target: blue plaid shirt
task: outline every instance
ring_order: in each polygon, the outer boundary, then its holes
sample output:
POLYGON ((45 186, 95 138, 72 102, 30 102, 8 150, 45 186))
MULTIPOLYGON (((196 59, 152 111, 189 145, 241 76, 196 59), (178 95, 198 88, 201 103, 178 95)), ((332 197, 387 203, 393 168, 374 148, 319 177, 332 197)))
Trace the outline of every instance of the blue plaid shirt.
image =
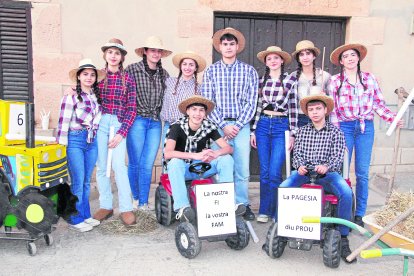
POLYGON ((233 64, 226 64, 221 60, 209 66, 205 72, 201 89, 201 94, 205 97, 213 101, 216 105, 214 109, 208 117, 223 129, 227 124, 226 119, 232 119, 237 120, 235 124, 240 130, 244 125, 248 124, 255 114, 258 94, 258 75, 255 69, 249 65, 236 59, 233 64))

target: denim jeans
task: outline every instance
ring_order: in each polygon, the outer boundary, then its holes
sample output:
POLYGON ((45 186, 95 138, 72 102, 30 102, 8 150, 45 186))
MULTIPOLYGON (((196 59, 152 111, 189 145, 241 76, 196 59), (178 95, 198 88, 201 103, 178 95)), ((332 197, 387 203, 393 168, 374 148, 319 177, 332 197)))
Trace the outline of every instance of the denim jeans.
POLYGON ((261 116, 257 124, 257 127, 255 132, 260 170, 260 201, 259 214, 268 215, 277 220, 277 194, 278 188, 282 181, 282 169, 285 162, 285 131, 289 129, 289 121, 287 116, 270 118, 265 116, 261 116))
POLYGON ((355 161, 356 183, 356 209, 355 216, 365 216, 368 197, 369 171, 374 140, 374 124, 372 120, 365 120, 365 130, 362 134, 360 128, 360 123, 357 119, 356 121, 340 122, 340 128, 344 133, 346 144, 349 154, 349 164, 351 161, 352 153, 355 148, 355 161))
MULTIPOLYGON (((339 173, 335 172, 328 172, 325 177, 321 178, 316 181, 316 184, 322 185, 325 191, 334 194, 338 198, 337 215, 340 218, 348 220, 351 220, 352 208, 352 191, 351 189, 339 173)), ((309 177, 300 175, 297 171, 293 171, 290 177, 285 180, 280 186, 281 188, 298 187, 306 183, 309 183, 309 177)), ((338 228, 342 236, 343 235, 346 236, 349 232, 349 228, 340 224, 338 228)), ((287 212, 290 210, 281 210, 287 212)))
MULTIPOLYGON (((200 178, 198 175, 189 171, 190 164, 185 162, 183 159, 176 158, 172 158, 168 163, 167 167, 168 169, 168 175, 171 185, 172 190, 172 194, 174 201, 174 210, 177 211, 181 208, 185 207, 190 206, 187 190, 185 183, 186 180, 192 180, 200 178)), ((218 183, 233 182, 233 168, 234 164, 233 159, 230 155, 223 155, 214 160, 210 162, 211 166, 210 170, 204 173, 203 178, 207 178, 217 174, 218 183)), ((201 161, 195 161, 192 163, 199 162, 201 161)))
POLYGON ((67 157, 69 172, 71 180, 71 187, 72 193, 78 197, 78 201, 76 204, 76 208, 79 214, 70 216, 70 223, 76 225, 91 217, 89 200, 90 190, 90 179, 97 160, 98 150, 96 140, 91 143, 87 143, 87 136, 88 132, 85 128, 84 130, 73 131, 69 131, 68 136, 67 157))
POLYGON ((161 122, 151 118, 147 118, 137 115, 135 120, 128 134, 127 145, 128 157, 129 161, 128 170, 132 194, 134 199, 139 201, 139 205, 141 206, 148 203, 148 198, 150 189, 152 170, 159 147, 161 135, 161 122))
MULTIPOLYGON (((170 125, 171 124, 167 121, 164 121, 163 127, 163 131, 161 137, 161 141, 160 141, 162 149, 162 152, 164 152, 165 142, 166 134, 169 129, 170 125)), ((164 162, 164 158, 162 155, 161 164, 163 173, 165 173, 164 162)))
MULTIPOLYGON (((249 205, 248 192, 248 187, 250 175, 250 125, 248 124, 241 128, 236 137, 228 141, 227 141, 233 148, 233 152, 232 156, 235 161, 234 164, 234 177, 235 187, 236 203, 240 204, 249 205)), ((217 150, 218 146, 215 142, 212 147, 212 148, 217 150)), ((234 125, 236 123, 233 121, 226 122, 230 125, 234 125)), ((224 136, 223 130, 219 128, 219 131, 222 136, 224 136)))
MULTIPOLYGON (((100 208, 111 210, 113 209, 113 196, 112 194, 110 178, 106 176, 108 147, 109 134, 110 126, 114 126, 115 133, 118 131, 121 125, 116 115, 104 114, 101 119, 97 135, 98 153, 97 181, 99 192, 100 208)), ((118 146, 112 150, 112 169, 115 175, 115 178, 118 190, 119 208, 120 212, 132 211, 132 200, 125 158, 126 160, 126 139, 124 138, 118 146)))
POLYGON ((310 118, 307 115, 303 114, 298 114, 298 127, 301 127, 311 122, 310 118))

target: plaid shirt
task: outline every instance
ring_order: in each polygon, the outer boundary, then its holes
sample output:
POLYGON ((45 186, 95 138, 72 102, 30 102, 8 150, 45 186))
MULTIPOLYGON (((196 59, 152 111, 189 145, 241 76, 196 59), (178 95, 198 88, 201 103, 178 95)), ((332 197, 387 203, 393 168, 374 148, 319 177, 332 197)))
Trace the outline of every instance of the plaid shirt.
POLYGON ((258 75, 255 69, 249 65, 236 59, 235 63, 227 65, 221 60, 209 66, 204 75, 201 91, 203 96, 213 101, 216 105, 214 109, 208 117, 217 124, 220 128, 224 128, 228 123, 223 119, 231 118, 236 120, 235 124, 240 130, 244 125, 248 124, 255 114, 256 105, 258 94, 258 75))
POLYGON ((376 79, 371 73, 361 72, 363 84, 364 82, 368 89, 365 92, 361 83, 359 82, 354 86, 349 83, 345 72, 342 86, 338 94, 337 91, 341 83, 340 74, 335 75, 331 77, 328 87, 328 91, 331 96, 333 96, 335 108, 334 109, 330 116, 330 121, 338 126, 339 122, 359 120, 360 121, 361 131, 363 133, 365 129, 365 120, 374 120, 374 111, 384 120, 388 122, 392 122, 396 114, 387 108, 380 88, 376 79))
POLYGON ((87 142, 90 143, 94 141, 101 117, 101 107, 98 103, 95 94, 89 94, 82 92, 81 96, 83 100, 82 102, 78 100, 78 95, 66 95, 62 98, 57 130, 57 135, 56 140, 59 144, 66 145, 68 144, 68 132, 71 130, 78 130, 87 129, 88 133, 87 142))
MULTIPOLYGON (((164 94, 163 103, 160 116, 162 120, 170 123, 171 124, 179 119, 184 116, 178 109, 179 103, 184 100, 193 95, 194 95, 196 82, 194 77, 187 81, 181 78, 177 88, 177 92, 175 94, 175 86, 177 81, 177 77, 169 77, 166 81, 166 89, 164 94)), ((201 85, 197 83, 197 92, 199 92, 201 85)))
POLYGON ((263 87, 262 92, 259 96, 257 106, 255 118, 254 118, 252 127, 252 131, 255 131, 258 122, 263 111, 268 105, 272 105, 274 111, 283 112, 287 117, 289 115, 290 129, 294 135, 297 131, 298 115, 298 98, 296 92, 293 88, 296 82, 296 77, 287 73, 286 72, 283 76, 284 89, 282 88, 280 80, 268 79, 263 86, 264 76, 260 80, 260 87, 263 87))
POLYGON ((103 114, 111 114, 117 116, 121 126, 117 133, 121 135, 125 138, 136 117, 136 89, 134 81, 126 71, 125 73, 125 86, 126 90, 124 91, 122 76, 120 71, 113 73, 108 70, 106 79, 107 83, 105 91, 105 80, 102 80, 99 84, 100 93, 102 101, 102 110, 103 114))
MULTIPOLYGON (((164 94, 164 90, 162 88, 161 77, 160 72, 158 68, 154 75, 150 75, 145 69, 143 61, 128 65, 126 69, 127 72, 134 77, 137 89, 137 114, 143 117, 149 117, 155 120, 159 120, 160 111, 161 111, 164 94)), ((164 77, 168 79, 169 75, 168 72, 163 68, 164 77)))
POLYGON ((310 165, 326 165, 330 172, 336 172, 341 173, 342 166, 345 148, 345 141, 343 132, 331 123, 327 122, 325 126, 322 129, 318 130, 310 123, 300 128, 297 133, 294 145, 292 163, 293 167, 297 169, 301 166, 310 165))

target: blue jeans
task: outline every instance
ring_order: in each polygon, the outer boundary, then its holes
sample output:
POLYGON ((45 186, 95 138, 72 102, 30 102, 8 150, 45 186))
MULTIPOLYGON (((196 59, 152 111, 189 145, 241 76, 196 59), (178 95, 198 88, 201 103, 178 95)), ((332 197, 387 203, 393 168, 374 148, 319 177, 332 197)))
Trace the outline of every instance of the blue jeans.
POLYGON ((78 201, 76 204, 76 208, 79 214, 70 216, 70 223, 76 225, 91 217, 89 200, 90 190, 90 179, 97 160, 98 150, 96 140, 91 143, 87 143, 87 130, 72 131, 69 131, 68 136, 67 157, 69 172, 71 180, 71 187, 72 193, 78 197, 78 201))
POLYGON ((148 199, 151 181, 152 171, 155 160, 159 147, 161 135, 161 122, 151 118, 147 118, 137 115, 135 120, 128 133, 127 146, 128 156, 129 160, 128 171, 133 198, 139 201, 139 205, 141 206, 148 203, 148 199))
POLYGON ((368 196, 369 175, 369 171, 375 131, 374 128, 374 124, 372 120, 365 120, 365 132, 361 134, 360 123, 357 119, 356 121, 340 122, 340 128, 344 133, 346 144, 349 154, 349 164, 351 161, 352 153, 355 148, 355 161, 356 183, 356 209, 355 216, 364 216, 366 212, 368 196))
POLYGON ((307 115, 303 114, 298 114, 298 127, 301 127, 311 122, 310 118, 307 115))
MULTIPOLYGON (((167 167, 168 169, 168 175, 170 182, 172 190, 172 194, 174 201, 174 210, 177 211, 181 208, 185 207, 190 206, 187 190, 185 183, 186 180, 192 180, 200 178, 197 174, 191 173, 188 169, 190 164, 185 162, 183 159, 176 158, 172 158, 168 163, 167 167)), ((233 182, 233 168, 234 164, 233 159, 230 155, 223 155, 212 161, 210 170, 204 173, 203 178, 207 178, 216 174, 217 174, 219 184, 220 183, 233 182)), ((199 162, 201 161, 195 161, 192 163, 199 162)))
POLYGON ((277 220, 277 202, 278 196, 277 194, 278 188, 282 181, 282 169, 285 162, 285 131, 289 129, 289 121, 287 116, 270 118, 265 116, 261 116, 257 124, 257 127, 255 132, 260 169, 260 201, 259 214, 269 215, 277 220))
MULTIPOLYGON (((249 169, 250 161, 250 125, 248 124, 242 128, 234 139, 227 141, 233 148, 233 152, 232 156, 235 161, 234 164, 234 177, 235 187, 236 203, 239 204, 240 203, 245 205, 249 205, 248 192, 248 188, 250 173, 250 167, 249 169)), ((212 147, 212 148, 217 150, 218 146, 215 142, 212 147)), ((233 121, 226 122, 230 125, 234 125, 236 123, 233 121)), ((224 132, 219 127, 219 131, 222 136, 224 136, 224 132)))
MULTIPOLYGON (((108 147, 109 134, 110 126, 114 126, 115 134, 121 126, 116 115, 104 114, 101 119, 97 135, 98 153, 97 181, 99 192, 100 208, 111 210, 113 209, 113 198, 110 179, 106 176, 108 147)), ((132 200, 125 158, 126 160, 126 139, 124 138, 118 146, 112 150, 112 169, 115 174, 115 178, 118 190, 119 206, 119 211, 122 212, 132 211, 132 200)))
MULTIPOLYGON (((325 191, 334 194, 338 198, 337 215, 340 218, 348 220, 351 220, 352 208, 352 191, 351 189, 339 173, 335 172, 328 172, 325 177, 321 178, 316 181, 316 184, 322 185, 325 191)), ((280 186, 281 188, 298 187, 306 183, 309 183, 309 177, 300 175, 297 171, 293 171, 290 177, 285 180, 280 186)), ((338 228, 342 236, 343 235, 346 236, 349 232, 349 228, 340 224, 338 228)), ((290 210, 282 210, 287 212, 290 210)))

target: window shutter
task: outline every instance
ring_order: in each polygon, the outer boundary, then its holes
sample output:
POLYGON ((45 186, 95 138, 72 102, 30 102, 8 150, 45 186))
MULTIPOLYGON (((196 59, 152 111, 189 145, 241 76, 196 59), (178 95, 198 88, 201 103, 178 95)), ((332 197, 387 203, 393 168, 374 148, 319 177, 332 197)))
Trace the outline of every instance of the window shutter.
POLYGON ((32 57, 31 19, 31 4, 27 2, 4 1, 0 0, 0 99, 13 100, 33 102, 33 80, 32 57))

